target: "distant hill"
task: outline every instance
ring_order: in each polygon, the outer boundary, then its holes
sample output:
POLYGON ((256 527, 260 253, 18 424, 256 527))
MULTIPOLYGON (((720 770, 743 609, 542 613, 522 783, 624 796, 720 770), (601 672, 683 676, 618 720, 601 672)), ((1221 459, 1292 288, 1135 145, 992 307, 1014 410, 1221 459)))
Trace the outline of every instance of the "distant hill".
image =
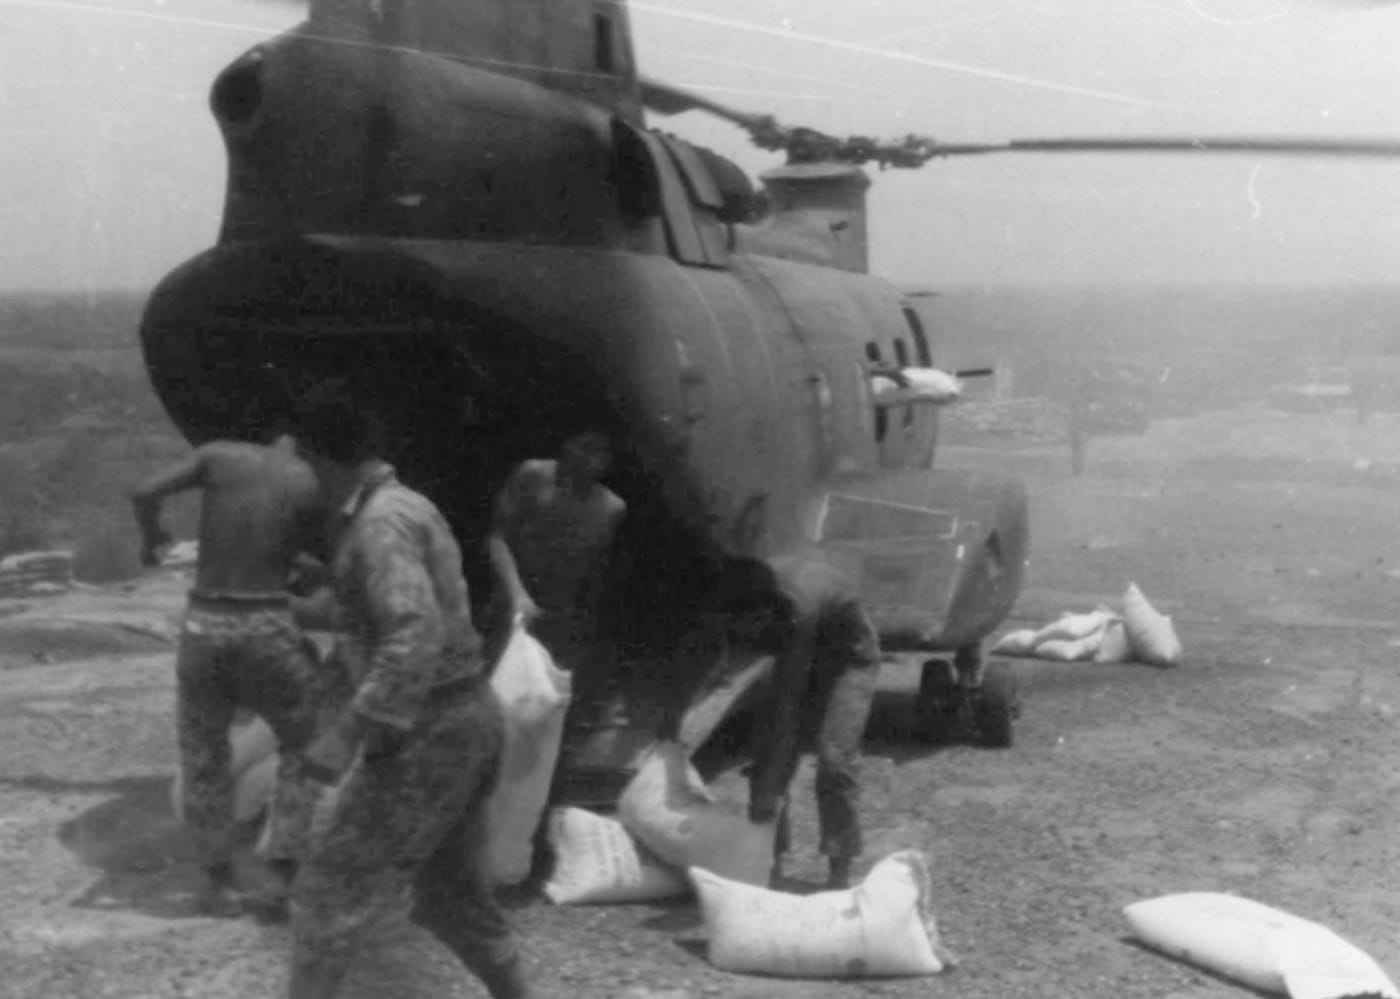
POLYGON ((13 347, 28 346, 52 350, 134 349, 137 345, 137 329, 147 294, 135 292, 111 292, 77 295, 49 292, 17 292, 0 295, 0 344, 13 347))
MULTIPOLYGON (((152 391, 142 360, 137 331, 145 294, 123 293, 78 296, 44 293, 0 295, 0 554, 49 547, 73 548, 78 576, 92 581, 127 577, 137 572, 137 541, 127 495, 136 482, 188 450, 152 391)), ((187 534, 195 512, 190 504, 182 503, 175 521, 187 534)))

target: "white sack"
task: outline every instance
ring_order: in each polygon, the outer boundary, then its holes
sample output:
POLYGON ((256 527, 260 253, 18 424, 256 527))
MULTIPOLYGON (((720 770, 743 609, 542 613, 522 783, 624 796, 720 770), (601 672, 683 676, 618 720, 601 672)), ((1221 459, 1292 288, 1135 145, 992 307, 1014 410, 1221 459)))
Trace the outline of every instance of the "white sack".
POLYGON ((1135 935, 1152 948, 1267 992, 1286 992, 1294 999, 1342 999, 1349 996, 1371 995, 1397 999, 1396 987, 1368 955, 1323 926, 1248 899, 1218 893, 1200 892, 1165 896, 1132 904, 1123 911, 1135 935))
POLYGON ((1105 627, 1098 647, 1093 657, 1094 663, 1119 664, 1132 662, 1133 654, 1124 623, 1120 620, 1113 620, 1105 627))
POLYGON ((618 802, 619 817, 626 828, 662 860, 678 868, 702 867, 728 879, 756 885, 767 884, 772 865, 776 820, 757 825, 749 820, 746 805, 716 801, 690 763, 681 743, 662 741, 652 748, 618 802))
POLYGON ((698 893, 707 930, 709 961, 721 970, 801 978, 835 978, 928 975, 943 970, 937 928, 930 903, 927 861, 919 851, 905 850, 883 859, 855 889, 797 896, 733 882, 698 867, 688 871, 698 893))
POLYGON ((1102 642, 1103 632, 1101 631, 1076 640, 1062 639, 1052 639, 1043 641, 1036 645, 1033 654, 1036 658, 1060 662, 1079 662, 1093 660, 1102 642))
POLYGON ((1131 647, 1136 658, 1145 663, 1162 666, 1177 665, 1181 660, 1182 648, 1170 618, 1159 613, 1148 601, 1136 584, 1132 583, 1128 587, 1123 599, 1123 619, 1131 647))
POLYGON ((518 884, 529 875, 533 853, 533 838, 543 816, 559 752, 565 715, 571 696, 571 674, 556 667, 547 650, 522 627, 517 625, 492 674, 491 685, 501 703, 505 721, 505 743, 497 787, 487 804, 489 865, 496 879, 503 884, 518 884))
POLYGON ((920 399, 940 404, 952 402, 961 397, 962 385, 954 375, 936 368, 907 367, 901 369, 901 373, 908 381, 908 390, 920 399))
POLYGON ((990 650, 990 654, 1021 656, 1029 656, 1034 654, 1036 632, 1032 629, 1021 629, 1007 633, 999 638, 990 650))
POLYGON ((876 372, 871 375, 871 384, 874 394, 887 405, 894 403, 927 403, 942 405, 956 401, 961 396, 962 384, 954 375, 939 369, 908 367, 901 368, 898 375, 876 372))
MULTIPOLYGON (((231 726, 229 734, 230 748, 230 770, 234 778, 238 803, 235 810, 239 821, 250 819, 270 802, 270 787, 275 781, 275 764, 278 747, 276 738, 269 725, 259 716, 244 724, 231 726), (273 782, 267 782, 260 777, 252 781, 249 790, 245 791, 240 778, 253 767, 269 757, 274 761, 273 782), (259 801, 256 796, 257 788, 268 788, 266 796, 259 801)), ((177 770, 171 786, 170 799, 172 810, 180 821, 184 823, 183 770, 177 770)))
POLYGON ((567 807, 552 809, 549 820, 549 839, 554 857, 553 873, 542 891, 555 904, 602 904, 650 901, 689 894, 689 886, 682 872, 665 865, 633 837, 619 821, 578 808, 567 807))
POLYGON ((1042 643, 1049 641, 1079 641, 1099 634, 1114 616, 1111 611, 1101 607, 1091 612, 1079 614, 1065 613, 1054 622, 1039 629, 1035 634, 1033 645, 1038 650, 1042 643))
POLYGON ((252 765, 236 778, 235 791, 235 817, 238 822, 250 821, 267 809, 273 801, 280 761, 277 753, 264 757, 252 765))

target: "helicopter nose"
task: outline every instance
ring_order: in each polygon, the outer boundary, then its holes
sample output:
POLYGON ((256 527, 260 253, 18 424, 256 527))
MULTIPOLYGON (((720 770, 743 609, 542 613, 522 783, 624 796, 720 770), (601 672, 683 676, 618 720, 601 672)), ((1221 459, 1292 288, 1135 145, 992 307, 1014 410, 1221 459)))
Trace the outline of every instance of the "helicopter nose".
POLYGON ((263 69, 264 53, 259 49, 254 49, 238 59, 221 73, 212 87, 210 99, 211 109, 222 127, 233 133, 248 129, 254 121, 264 101, 263 69))

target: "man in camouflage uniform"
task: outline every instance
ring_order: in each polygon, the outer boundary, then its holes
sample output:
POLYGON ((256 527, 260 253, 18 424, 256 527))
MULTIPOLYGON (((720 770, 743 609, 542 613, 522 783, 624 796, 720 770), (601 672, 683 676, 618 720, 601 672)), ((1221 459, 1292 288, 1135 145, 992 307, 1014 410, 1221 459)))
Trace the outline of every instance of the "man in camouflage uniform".
POLYGON ((308 750, 308 764, 324 780, 341 779, 316 830, 293 892, 292 999, 328 999, 336 995, 356 951, 412 914, 430 927, 482 978, 495 999, 528 997, 513 933, 493 896, 485 846, 486 802, 495 785, 504 739, 504 717, 489 684, 471 614, 459 547, 441 513, 427 498, 399 483, 392 468, 381 460, 378 426, 347 389, 330 383, 312 392, 302 405, 301 444, 334 515, 331 585, 344 623, 336 655, 348 668, 357 688, 348 706, 308 750))
POLYGON ((782 875, 782 858, 789 848, 788 810, 783 801, 797 769, 804 740, 815 736, 817 759, 816 785, 822 854, 829 858, 829 888, 847 888, 853 863, 864 850, 858 811, 860 793, 859 774, 864 737, 878 681, 881 652, 877 635, 849 578, 822 561, 779 557, 767 563, 736 563, 724 572, 720 585, 732 640, 742 647, 775 655, 771 678, 756 710, 753 733, 754 757, 750 783, 750 818, 757 823, 780 818, 775 848, 774 879, 782 875))
MULTIPOLYGON (((198 855, 208 877, 199 905, 209 915, 234 916, 255 898, 238 892, 231 862, 234 782, 230 767, 230 728, 237 708, 251 709, 268 721, 280 744, 280 766, 272 810, 272 834, 263 851, 284 888, 291 879, 309 819, 312 787, 303 777, 300 752, 315 732, 310 695, 318 673, 313 646, 308 645, 290 613, 287 584, 296 555, 312 542, 320 523, 319 493, 311 470, 295 455, 295 442, 283 435, 269 445, 220 440, 203 445, 182 461, 141 485, 131 496, 142 535, 142 562, 150 567, 159 563, 159 550, 171 540, 160 524, 162 502, 172 495, 198 489, 202 496, 196 576, 184 617, 177 660, 177 715, 184 793, 184 816, 195 836, 198 855)), ((259 901, 276 905, 277 895, 259 901)))

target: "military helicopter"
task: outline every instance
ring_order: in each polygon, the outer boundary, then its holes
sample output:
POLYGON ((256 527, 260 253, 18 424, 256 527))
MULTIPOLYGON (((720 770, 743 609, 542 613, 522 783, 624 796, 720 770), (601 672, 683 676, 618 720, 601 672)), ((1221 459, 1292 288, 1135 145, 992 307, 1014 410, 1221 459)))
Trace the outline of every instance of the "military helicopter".
MULTIPOLYGON (((228 150, 228 186, 218 244, 171 273, 152 293, 140 330, 149 376, 168 413, 190 440, 252 435, 280 415, 265 388, 273 372, 298 390, 328 376, 349 378, 388 425, 400 474, 440 502, 469 554, 480 548, 495 487, 519 460, 551 452, 568 432, 590 426, 612 431, 622 445, 611 484, 631 505, 621 548, 639 554, 617 586, 623 650, 599 675, 624 676, 633 735, 647 728, 648 709, 687 681, 668 667, 668 652, 722 561, 799 553, 833 562, 858 582, 887 651, 928 657, 917 706, 921 732, 936 740, 969 713, 989 744, 1010 744, 1017 697, 1009 670, 982 666, 981 642, 1007 615, 1022 586, 1029 533, 1025 489, 1011 477, 936 467, 937 409, 905 391, 880 392, 879 378, 939 366, 939 331, 897 287, 867 272, 866 164, 909 169, 943 156, 1023 151, 1163 150, 1396 154, 1396 148, 1264 140, 1062 140, 955 146, 913 136, 892 142, 830 136, 739 111, 637 75, 626 2, 613 0, 311 0, 306 22, 244 54, 215 80, 209 100, 228 150), (763 174, 761 192, 732 161, 647 126, 645 116, 699 109, 728 119, 788 162, 763 174)), ((580 721, 567 763, 582 774, 624 764, 636 742, 580 721)), ((743 683, 718 702, 696 703, 687 717, 692 744, 701 742, 737 704, 743 683)))

